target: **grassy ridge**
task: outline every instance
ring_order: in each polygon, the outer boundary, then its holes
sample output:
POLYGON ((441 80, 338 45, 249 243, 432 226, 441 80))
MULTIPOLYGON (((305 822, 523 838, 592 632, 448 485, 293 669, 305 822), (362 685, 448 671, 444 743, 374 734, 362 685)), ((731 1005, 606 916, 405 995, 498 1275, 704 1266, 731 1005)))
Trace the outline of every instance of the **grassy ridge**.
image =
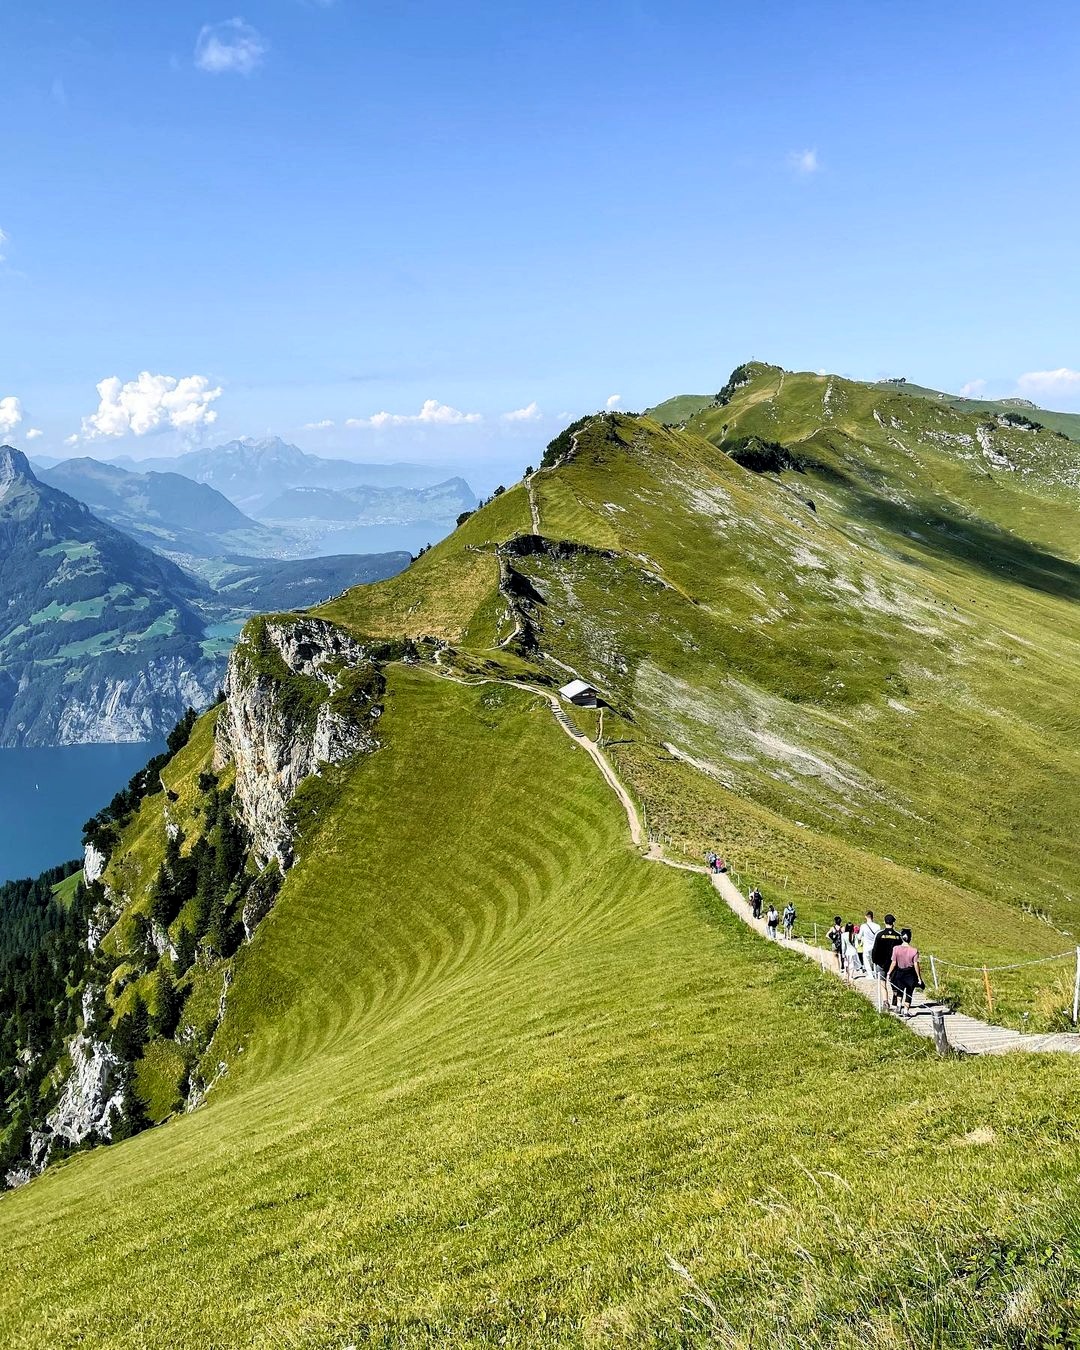
MULTIPOLYGON (((618 557, 528 558, 521 565, 543 598, 535 613, 542 647, 598 684, 632 720, 608 735, 641 744, 624 765, 657 828, 693 857, 717 843, 748 868, 798 879, 795 896, 808 920, 858 914, 866 903, 904 911, 939 957, 963 964, 1006 963, 1069 950, 1080 930, 1080 851, 1072 821, 1080 780, 1080 628, 1073 596, 1076 565, 1023 539, 1027 516, 1017 509, 1010 532, 975 514, 970 503, 985 476, 923 428, 918 438, 888 424, 912 417, 918 401, 887 395, 887 439, 913 446, 864 449, 880 428, 861 388, 834 390, 829 403, 837 418, 861 427, 861 449, 836 430, 829 450, 818 431, 829 382, 767 369, 701 422, 720 444, 640 418, 598 419, 579 436, 577 457, 534 480, 545 532, 583 537, 589 515, 618 539, 618 557), (818 464, 801 473, 753 474, 731 463, 721 446, 744 432, 780 438, 818 464), (710 766, 714 783, 688 769, 673 777, 661 741, 710 766)), ((1003 977, 995 1011, 1019 1024, 1056 1025, 1071 1002, 1066 965, 1003 977)), ((1076 513, 1064 483, 1018 476, 1012 496, 1038 509, 1049 538, 1055 517, 1046 504, 1076 513)), ((956 987, 974 1011, 986 1011, 980 975, 960 976, 956 987)))
MULTIPOLYGON (((223 1071, 203 1108, 122 1144, 76 1157, 0 1203, 0 1339, 30 1346, 658 1345, 948 1346, 1070 1344, 1080 1333, 1080 1177, 1075 1170, 1080 1064, 1040 1057, 947 1063, 810 966, 758 941, 721 907, 702 879, 646 862, 630 847, 621 810, 589 760, 557 727, 544 700, 503 685, 460 686, 440 672, 560 682, 573 667, 609 696, 602 726, 612 757, 670 851, 693 857, 717 844, 772 895, 796 898, 804 925, 872 905, 914 921, 922 944, 959 963, 1054 954, 1080 932, 1080 863, 1074 831, 1080 658, 1067 520, 1075 505, 1067 453, 1044 434, 997 428, 983 448, 976 420, 903 396, 752 365, 678 430, 653 419, 604 414, 582 425, 567 460, 532 479, 545 549, 533 542, 524 487, 505 492, 398 578, 346 594, 319 612, 365 636, 416 638, 419 664, 389 666, 378 751, 311 778, 298 794, 299 855, 274 908, 234 959, 223 1021, 207 1054, 223 1071), (724 451, 742 436, 782 445, 802 471, 751 474, 724 451)), ((1068 993, 1051 965, 1022 971, 997 986, 999 1014, 1051 1026, 1068 993)), ((149 798, 124 842, 136 906, 163 840, 166 802, 149 798)), ((211 744, 208 721, 165 774, 179 813, 197 830, 197 775, 211 744)), ((142 1089, 164 1107, 171 1065, 149 1064, 142 1089)), ((978 1013, 980 978, 949 975, 955 993, 978 1013)), ((215 1019, 221 982, 199 993, 215 1019)))
POLYGON ((231 1346, 684 1344, 730 1324, 738 1337, 781 1333, 813 1344, 884 1345, 937 1323, 963 1334, 1017 1329, 1041 1294, 1073 1278, 1076 1125, 1080 1072, 1048 1061, 944 1064, 810 969, 762 946, 723 912, 700 880, 640 861, 627 845, 622 814, 591 766, 529 697, 501 689, 465 689, 399 669, 387 700, 387 749, 346 773, 273 912, 244 954, 226 1024, 234 1067, 206 1108, 125 1143, 78 1158, 3 1201, 1 1336, 10 1344, 231 1346), (969 1274, 997 1260, 1007 1254, 1000 1288, 973 1302, 969 1274), (668 1255, 690 1270, 718 1312, 696 1303, 668 1255), (1032 1240, 1033 1226, 1066 1254, 1047 1270, 1032 1240), (916 1230, 948 1258, 928 1264, 912 1248, 916 1230), (412 809, 417 781, 427 785, 432 810, 421 820, 412 809))

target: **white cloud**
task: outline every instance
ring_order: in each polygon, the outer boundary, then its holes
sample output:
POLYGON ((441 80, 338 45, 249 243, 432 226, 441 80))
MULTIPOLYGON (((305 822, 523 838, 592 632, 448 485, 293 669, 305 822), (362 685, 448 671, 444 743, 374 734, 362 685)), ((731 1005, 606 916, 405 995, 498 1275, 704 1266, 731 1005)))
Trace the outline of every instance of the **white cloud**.
POLYGON ((63 443, 68 447, 76 446, 79 442, 79 436, 76 434, 72 434, 65 438, 63 443))
POLYGON ((348 418, 345 426, 352 427, 369 426, 381 429, 390 426, 428 424, 435 425, 456 425, 481 422, 482 416, 478 413, 465 413, 448 405, 440 404, 436 399, 428 399, 423 404, 418 414, 394 414, 384 411, 379 412, 367 419, 348 418))
POLYGON ((1063 367, 1055 370, 1026 372, 1018 377, 1017 386, 1025 395, 1059 396, 1080 395, 1080 371, 1063 367))
POLYGON ((0 435, 8 435, 23 421, 23 414, 21 402, 17 397, 11 396, 0 398, 0 435))
POLYGON ((5 262, 5 256, 3 250, 10 237, 6 233, 3 229, 0 229, 0 262, 5 262))
POLYGON ((29 428, 25 434, 25 440, 30 441, 40 438, 44 434, 42 430, 38 428, 29 428))
POLYGON ((542 414, 536 400, 523 407, 502 414, 502 419, 511 422, 524 422, 541 420, 542 414))
POLYGON ((818 172, 820 165, 817 151, 813 147, 799 151, 793 151, 789 153, 788 160, 789 167, 797 174, 801 176, 808 176, 818 172))
POLYGON ((143 371, 136 380, 124 383, 116 376, 106 378, 97 384, 100 400, 97 412, 83 419, 82 434, 91 438, 129 435, 142 436, 156 431, 169 429, 188 431, 213 424, 218 413, 209 405, 223 393, 221 387, 212 387, 206 376, 194 375, 180 378, 143 371))
POLYGON ((333 428, 335 424, 332 419, 324 419, 319 421, 311 422, 304 424, 302 429, 307 430, 316 430, 333 428))
POLYGON ((622 398, 621 394, 611 394, 606 400, 605 405, 607 409, 614 410, 619 404, 622 398))
POLYGON ((204 25, 197 39, 194 58, 196 66, 205 72, 215 74, 226 73, 251 74, 261 63, 268 49, 267 44, 258 31, 241 18, 237 17, 220 23, 204 25))
POLYGON ((985 379, 977 378, 966 383, 961 387, 959 393, 961 397, 968 398, 977 398, 985 391, 987 383, 985 379))

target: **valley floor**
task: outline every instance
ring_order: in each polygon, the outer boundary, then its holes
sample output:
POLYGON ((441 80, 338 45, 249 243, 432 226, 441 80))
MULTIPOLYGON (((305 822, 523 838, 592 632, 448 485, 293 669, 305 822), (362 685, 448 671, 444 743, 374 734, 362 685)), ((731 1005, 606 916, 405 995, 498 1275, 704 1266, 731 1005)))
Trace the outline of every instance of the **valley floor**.
POLYGON ((704 877, 645 863, 628 839, 623 811, 594 766, 555 725, 546 702, 505 686, 466 687, 394 666, 385 703, 385 749, 338 772, 334 799, 310 827, 277 906, 242 953, 220 1038, 230 1068, 204 1107, 126 1142, 75 1157, 0 1201, 0 1343, 28 1347, 233 1347, 683 1345, 862 1347, 1056 1344, 1077 1332, 1080 1279, 1080 1065, 1069 1057, 1025 1056, 948 1062, 817 971, 765 946, 720 901, 704 877))

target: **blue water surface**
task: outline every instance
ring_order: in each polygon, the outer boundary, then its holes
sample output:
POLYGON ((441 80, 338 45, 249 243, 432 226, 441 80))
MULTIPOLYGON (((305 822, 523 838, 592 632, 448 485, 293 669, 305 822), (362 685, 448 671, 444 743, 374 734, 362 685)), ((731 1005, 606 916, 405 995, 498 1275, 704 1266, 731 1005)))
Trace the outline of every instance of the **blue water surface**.
POLYGON ((0 882, 18 877, 35 876, 49 866, 81 855, 81 829, 84 822, 106 804, 150 758, 164 748, 163 743, 143 743, 131 745, 96 745, 0 750, 0 882))

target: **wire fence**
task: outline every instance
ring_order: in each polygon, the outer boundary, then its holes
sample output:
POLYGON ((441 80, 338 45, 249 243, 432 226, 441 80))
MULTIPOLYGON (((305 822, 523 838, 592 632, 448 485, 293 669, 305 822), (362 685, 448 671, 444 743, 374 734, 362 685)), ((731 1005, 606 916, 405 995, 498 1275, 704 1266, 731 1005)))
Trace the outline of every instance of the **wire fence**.
MULTIPOLYGON (((994 1008, 994 996, 990 975, 1050 964, 1068 959, 1075 961, 1075 970, 1071 1016, 1072 1025, 1080 1025, 1080 944, 1057 954, 1011 963, 994 965, 984 964, 972 965, 950 961, 927 952, 925 959, 929 962, 932 982, 935 990, 939 988, 938 968, 982 976, 988 1008, 992 1015, 994 1008)), ((775 886, 790 889, 790 877, 770 874, 763 869, 756 873, 751 886, 756 888, 759 879, 772 882, 775 886)), ((821 950, 825 956, 836 952, 832 943, 822 943, 819 934, 819 923, 813 921, 813 945, 821 950)), ((730 869, 729 874, 740 892, 749 877, 730 869)))

